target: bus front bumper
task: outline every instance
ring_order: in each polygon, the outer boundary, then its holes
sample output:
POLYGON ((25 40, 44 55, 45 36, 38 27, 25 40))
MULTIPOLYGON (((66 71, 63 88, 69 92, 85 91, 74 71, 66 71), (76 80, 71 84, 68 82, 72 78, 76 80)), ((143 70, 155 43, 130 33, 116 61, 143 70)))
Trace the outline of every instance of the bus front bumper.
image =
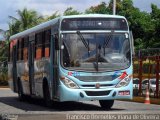
POLYGON ((130 82, 128 86, 117 88, 113 87, 115 88, 106 88, 100 89, 102 88, 96 89, 71 89, 67 87, 63 84, 62 83, 59 87, 59 95, 60 101, 83 101, 100 100, 106 100, 123 99, 132 99, 133 95, 133 92, 131 88, 132 88, 132 82, 130 82))

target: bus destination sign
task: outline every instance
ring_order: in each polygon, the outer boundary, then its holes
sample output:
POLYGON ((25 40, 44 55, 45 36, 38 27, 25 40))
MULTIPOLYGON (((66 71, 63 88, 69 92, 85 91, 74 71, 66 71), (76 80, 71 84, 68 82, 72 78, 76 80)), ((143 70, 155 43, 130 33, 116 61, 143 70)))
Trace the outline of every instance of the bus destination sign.
POLYGON ((72 19, 67 18, 62 21, 61 30, 70 30, 68 31, 73 30, 123 30, 124 31, 128 30, 127 24, 125 19, 119 18, 114 19, 116 18, 73 18, 75 19, 71 18, 72 19))

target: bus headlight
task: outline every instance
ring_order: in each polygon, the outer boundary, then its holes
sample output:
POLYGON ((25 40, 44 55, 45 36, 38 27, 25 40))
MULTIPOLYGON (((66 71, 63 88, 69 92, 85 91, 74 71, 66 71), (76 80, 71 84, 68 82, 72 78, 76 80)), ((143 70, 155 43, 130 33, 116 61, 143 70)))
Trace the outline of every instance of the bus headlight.
POLYGON ((74 89, 78 89, 79 88, 78 85, 71 80, 66 77, 61 77, 60 79, 65 85, 66 86, 69 88, 74 89))
POLYGON ((130 83, 131 79, 131 77, 129 76, 125 77, 124 79, 120 80, 120 81, 116 86, 117 88, 126 86, 130 83))

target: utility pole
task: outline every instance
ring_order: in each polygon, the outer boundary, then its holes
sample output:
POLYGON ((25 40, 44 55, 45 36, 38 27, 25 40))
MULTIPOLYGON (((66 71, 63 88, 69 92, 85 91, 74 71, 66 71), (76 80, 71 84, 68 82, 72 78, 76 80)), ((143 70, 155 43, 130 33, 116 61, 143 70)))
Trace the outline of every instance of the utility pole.
POLYGON ((113 15, 117 14, 116 13, 116 0, 113 0, 113 15))

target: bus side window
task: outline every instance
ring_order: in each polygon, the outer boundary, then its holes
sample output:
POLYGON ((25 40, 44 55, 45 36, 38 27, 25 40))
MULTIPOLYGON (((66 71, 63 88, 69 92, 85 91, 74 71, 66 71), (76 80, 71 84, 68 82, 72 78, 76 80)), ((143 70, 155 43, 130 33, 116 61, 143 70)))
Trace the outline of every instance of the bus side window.
POLYGON ((42 46, 43 42, 42 44, 43 41, 42 36, 43 38, 43 33, 41 32, 37 34, 36 35, 35 51, 35 58, 38 59, 42 58, 42 46))
POLYGON ((23 60, 26 61, 27 61, 28 57, 28 47, 29 37, 25 37, 24 39, 24 43, 23 54, 23 60))
POLYGON ((22 55, 21 50, 21 43, 22 39, 19 39, 18 42, 18 51, 17 49, 18 53, 18 55, 17 53, 18 57, 17 60, 21 60, 21 53, 22 55))
POLYGON ((23 54, 24 42, 24 37, 23 39, 22 37, 21 41, 20 45, 21 43, 20 52, 20 60, 23 60, 23 56, 24 52, 23 54))
POLYGON ((45 55, 44 53, 45 57, 49 57, 50 55, 50 44, 51 34, 51 30, 50 29, 46 31, 45 32, 45 47, 44 45, 45 49, 45 55))
POLYGON ((16 55, 17 58, 17 62, 19 59, 19 40, 17 40, 17 57, 16 55))

